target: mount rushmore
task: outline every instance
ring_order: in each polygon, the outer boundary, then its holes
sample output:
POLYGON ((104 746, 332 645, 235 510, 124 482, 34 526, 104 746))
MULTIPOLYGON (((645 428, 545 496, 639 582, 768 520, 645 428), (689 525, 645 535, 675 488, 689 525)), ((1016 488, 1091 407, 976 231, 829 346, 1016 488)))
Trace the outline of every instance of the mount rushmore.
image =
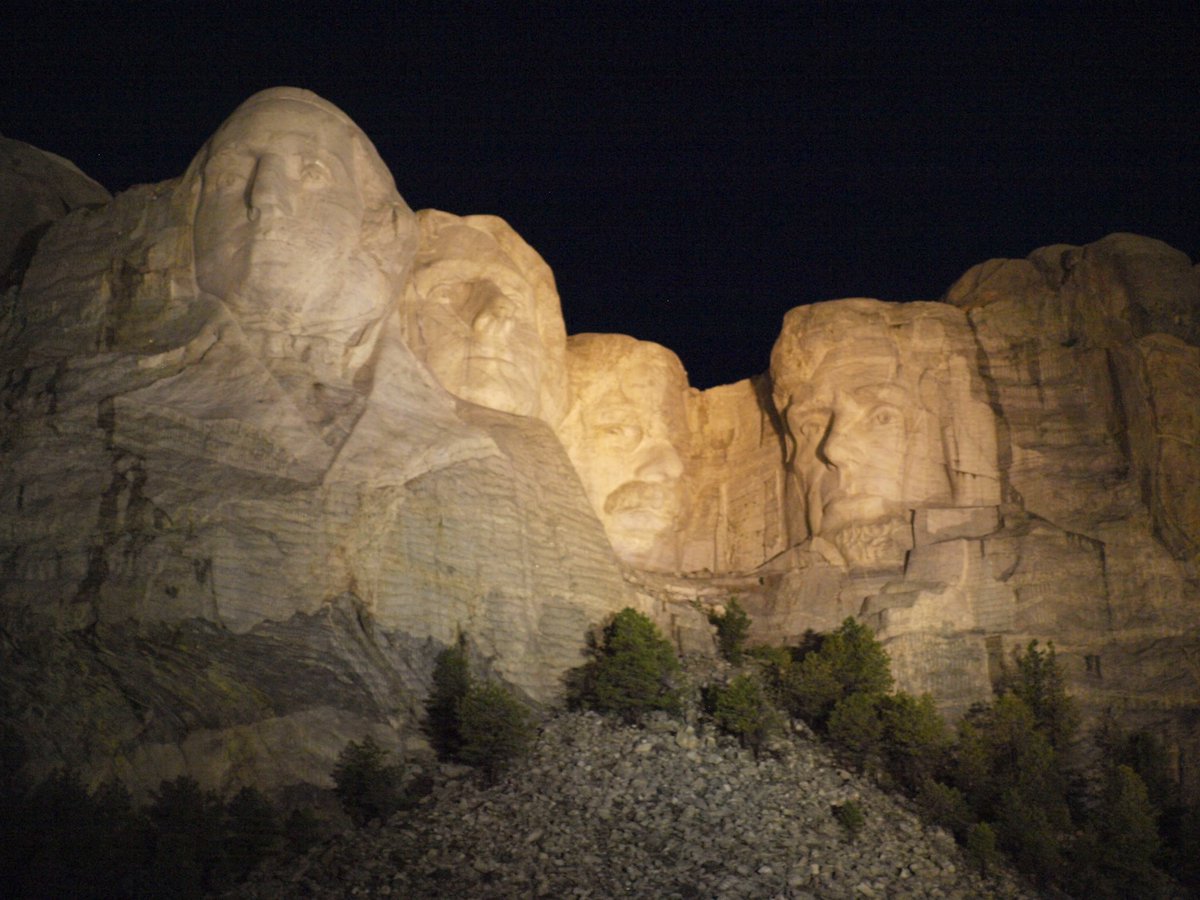
POLYGON ((901 687, 931 693, 951 716, 986 697, 1017 646, 1052 640, 1083 710, 1158 729, 1189 789, 1200 787, 1200 275, 1186 256, 1153 239, 1120 233, 1083 247, 1057 245, 972 267, 936 303, 846 299, 798 306, 786 315, 766 373, 697 391, 672 350, 620 334, 567 335, 551 268, 502 218, 409 209, 368 137, 338 108, 305 90, 277 87, 249 98, 222 124, 178 180, 134 187, 113 198, 68 162, 13 140, 0 140, 0 612, 2 715, 37 775, 63 763, 143 789, 185 772, 218 789, 324 784, 340 746, 369 733, 401 749, 421 744, 420 711, 436 654, 465 634, 477 664, 536 702, 555 703, 594 630, 626 605, 647 612, 685 653, 714 652, 705 610, 736 597, 753 618, 753 641, 783 644, 856 615, 885 643, 901 687))

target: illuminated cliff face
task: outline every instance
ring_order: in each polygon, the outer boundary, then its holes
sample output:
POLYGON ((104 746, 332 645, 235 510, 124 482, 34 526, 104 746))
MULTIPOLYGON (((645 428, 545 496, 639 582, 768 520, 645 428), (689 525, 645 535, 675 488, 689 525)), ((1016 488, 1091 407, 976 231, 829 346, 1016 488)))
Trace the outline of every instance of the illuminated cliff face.
POLYGON ((572 403, 559 434, 618 556, 627 562, 652 568, 671 568, 674 563, 673 537, 683 511, 682 457, 687 438, 683 404, 687 387, 686 374, 675 355, 661 346, 620 335, 581 335, 570 338, 568 357, 572 403))

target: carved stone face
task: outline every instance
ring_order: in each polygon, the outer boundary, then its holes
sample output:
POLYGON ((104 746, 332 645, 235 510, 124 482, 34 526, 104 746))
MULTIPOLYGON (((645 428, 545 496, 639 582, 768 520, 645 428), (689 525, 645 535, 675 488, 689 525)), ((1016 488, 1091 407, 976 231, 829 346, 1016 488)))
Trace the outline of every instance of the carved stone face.
POLYGON ((967 360, 971 346, 968 332, 958 313, 939 304, 887 304, 869 300, 845 300, 798 308, 789 313, 770 360, 776 407, 785 425, 794 509, 802 508, 808 536, 830 538, 850 562, 871 562, 896 553, 896 524, 916 508, 983 505, 998 502, 994 422, 989 406, 972 398, 972 380, 967 360))
POLYGON ((562 416, 566 333, 551 273, 543 261, 501 220, 488 216, 456 217, 433 210, 421 212, 422 243, 407 296, 410 344, 448 391, 473 403, 505 412, 540 417, 555 425, 562 416))
POLYGON ((794 395, 784 412, 787 430, 793 447, 791 468, 804 489, 809 529, 812 534, 833 533, 848 525, 871 523, 935 501, 950 503, 950 492, 936 414, 921 407, 914 371, 901 365, 895 348, 884 340, 855 342, 853 349, 832 348, 815 371, 806 391, 794 395))
POLYGON ((350 328, 378 317, 388 299, 362 292, 339 292, 349 262, 361 240, 365 204, 359 185, 354 142, 361 134, 347 121, 320 106, 285 96, 245 104, 224 123, 208 145, 194 227, 195 271, 200 288, 224 300, 243 323, 311 333, 350 328))
POLYGON ((580 335, 569 338, 568 363, 571 378, 572 406, 559 434, 617 554, 629 563, 657 568, 668 568, 674 563, 671 538, 683 512, 682 453, 686 438, 684 396, 687 389, 686 374, 675 355, 663 347, 619 335, 580 335))

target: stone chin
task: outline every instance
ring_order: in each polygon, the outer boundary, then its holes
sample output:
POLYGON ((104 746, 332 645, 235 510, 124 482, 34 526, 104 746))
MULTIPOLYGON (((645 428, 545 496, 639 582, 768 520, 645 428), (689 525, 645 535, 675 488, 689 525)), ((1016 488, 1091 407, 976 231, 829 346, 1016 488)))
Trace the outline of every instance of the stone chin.
POLYGON ((647 562, 650 555, 659 548, 663 539, 675 525, 679 510, 678 497, 669 485, 649 482, 629 482, 610 494, 604 505, 603 523, 615 550, 627 562, 638 563, 647 562))
POLYGON ((891 568, 903 565, 906 553, 912 546, 912 529, 907 515, 880 519, 872 522, 859 522, 849 523, 837 530, 824 530, 820 536, 838 550, 846 566, 851 569, 868 569, 891 568))
POLYGON ((837 497, 826 502, 821 509, 820 516, 810 523, 812 534, 827 536, 855 526, 872 524, 902 517, 905 513, 904 507, 894 501, 889 501, 880 497, 865 495, 850 495, 837 497))
POLYGON ((539 387, 527 377, 523 369, 512 360, 495 357, 469 357, 465 362, 465 372, 461 382, 451 392, 472 403, 516 415, 535 415, 539 408, 539 387))

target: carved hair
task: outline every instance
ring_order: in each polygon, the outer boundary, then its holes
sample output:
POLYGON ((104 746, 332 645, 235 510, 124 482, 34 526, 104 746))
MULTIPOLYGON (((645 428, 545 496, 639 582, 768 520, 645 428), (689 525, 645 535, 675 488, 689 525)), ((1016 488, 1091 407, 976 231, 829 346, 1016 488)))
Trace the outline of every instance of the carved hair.
POLYGON ((347 131, 353 150, 354 177, 363 201, 364 209, 360 249, 397 285, 407 271, 417 243, 416 216, 398 193, 391 173, 368 136, 338 107, 310 91, 292 87, 275 87, 258 92, 239 105, 196 154, 177 187, 175 203, 182 221, 193 222, 197 211, 204 168, 209 160, 212 148, 228 123, 262 104, 285 102, 310 106, 338 121, 347 131))
POLYGON ((653 385, 663 380, 675 381, 685 388, 688 384, 687 373, 676 354, 662 345, 621 334, 602 334, 586 333, 571 336, 568 341, 567 365, 572 405, 600 390, 609 390, 612 385, 614 372, 622 385, 636 390, 640 387, 653 385))

